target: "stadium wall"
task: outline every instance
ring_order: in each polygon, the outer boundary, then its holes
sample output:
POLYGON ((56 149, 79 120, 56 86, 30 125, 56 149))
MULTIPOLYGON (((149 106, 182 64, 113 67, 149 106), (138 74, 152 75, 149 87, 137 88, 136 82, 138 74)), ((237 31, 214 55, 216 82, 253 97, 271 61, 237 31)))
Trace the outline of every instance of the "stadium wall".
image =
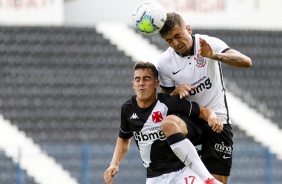
POLYGON ((0 25, 25 26, 34 26, 39 25, 43 26, 54 25, 63 25, 64 0, 58 0, 55 1, 51 0, 0 0, 0 25))
MULTIPOLYGON (((213 0, 173 0, 175 1, 167 0, 155 0, 164 5, 167 11, 176 11, 187 18, 188 23, 193 27, 210 28, 246 29, 255 29, 278 30, 282 30, 282 23, 280 20, 281 15, 282 1, 278 0, 213 0)), ((102 22, 123 22, 130 24, 131 22, 131 14, 136 6, 145 0, 114 0, 116 1, 108 0, 99 1, 87 0, 73 0, 71 1, 66 1, 64 13, 65 21, 65 25, 73 25, 90 26, 102 22)))

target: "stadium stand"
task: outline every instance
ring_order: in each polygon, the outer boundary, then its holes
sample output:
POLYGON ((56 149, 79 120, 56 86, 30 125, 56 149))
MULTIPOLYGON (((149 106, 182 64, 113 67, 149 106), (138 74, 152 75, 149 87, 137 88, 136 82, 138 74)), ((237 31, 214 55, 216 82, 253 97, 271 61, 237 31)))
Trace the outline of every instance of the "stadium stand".
POLYGON ((0 155, 0 172, 0 183, 7 184, 16 184, 18 180, 19 177, 23 177, 22 178, 23 183, 34 184, 36 184, 32 178, 24 171, 18 170, 19 166, 18 165, 13 163, 11 159, 5 156, 5 155, 1 150, 0 155))
MULTIPOLYGON (((45 150, 47 154, 53 157, 82 184, 98 184, 103 183, 103 174, 111 159, 119 126, 120 106, 133 92, 131 86, 133 60, 119 50, 93 28, 57 27, 0 27, 0 113, 13 124, 16 125, 45 150)), ((227 89, 231 91, 281 127, 281 114, 279 110, 282 106, 281 95, 278 90, 281 89, 280 75, 281 65, 279 59, 282 53, 278 47, 282 40, 282 33, 267 31, 268 32, 233 30, 195 30, 194 32, 213 35, 223 39, 231 46, 243 52, 252 57, 254 64, 253 68, 247 70, 228 67, 223 66, 227 89)), ((267 180, 272 180, 272 184, 281 183, 282 175, 282 161, 278 159, 259 143, 255 141, 234 125, 234 151, 233 168, 230 180, 230 184, 265 184, 267 180)), ((145 172, 136 147, 133 142, 131 149, 121 166, 119 175, 115 177, 115 184, 133 183, 138 184, 145 183, 145 172)), ((17 167, 10 159, 1 154, 0 183, 17 183, 17 167)), ((162 50, 166 47, 162 41, 156 35, 148 38, 162 50)), ((34 184, 33 179, 28 176, 26 184, 34 184)))

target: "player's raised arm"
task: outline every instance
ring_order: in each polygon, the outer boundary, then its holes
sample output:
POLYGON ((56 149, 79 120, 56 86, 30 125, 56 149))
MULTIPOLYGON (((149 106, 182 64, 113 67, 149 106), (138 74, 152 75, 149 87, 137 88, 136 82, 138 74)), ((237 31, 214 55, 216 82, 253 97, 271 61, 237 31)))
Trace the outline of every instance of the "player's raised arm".
POLYGON ((128 151, 130 146, 131 139, 127 139, 119 138, 117 140, 115 149, 112 160, 109 167, 108 168, 104 173, 104 180, 106 184, 112 184, 113 182, 113 177, 117 174, 119 170, 119 166, 120 162, 121 162, 128 151))
POLYGON ((231 66, 238 67, 247 68, 252 66, 252 60, 247 56, 243 54, 236 50, 232 49, 227 50, 225 53, 215 53, 209 44, 205 39, 199 38, 200 44, 200 48, 198 51, 198 52, 201 56, 209 58, 215 60, 220 61, 231 66))

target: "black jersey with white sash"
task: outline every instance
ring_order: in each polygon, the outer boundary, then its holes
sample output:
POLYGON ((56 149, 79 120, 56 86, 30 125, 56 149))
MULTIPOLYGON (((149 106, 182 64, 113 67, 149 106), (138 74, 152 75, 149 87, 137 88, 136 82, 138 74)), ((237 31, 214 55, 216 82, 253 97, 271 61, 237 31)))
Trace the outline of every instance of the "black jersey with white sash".
POLYGON ((198 117, 200 112, 198 104, 177 97, 162 93, 158 93, 156 101, 152 105, 147 108, 140 108, 137 104, 136 95, 133 96, 122 105, 121 112, 121 121, 119 137, 127 139, 133 137, 139 149, 141 157, 142 158, 144 167, 147 168, 147 177, 153 177, 178 170, 184 167, 184 165, 178 158, 171 149, 166 140, 166 136, 164 134, 161 129, 161 123, 163 119, 167 116, 171 114, 179 114, 191 117, 198 117))

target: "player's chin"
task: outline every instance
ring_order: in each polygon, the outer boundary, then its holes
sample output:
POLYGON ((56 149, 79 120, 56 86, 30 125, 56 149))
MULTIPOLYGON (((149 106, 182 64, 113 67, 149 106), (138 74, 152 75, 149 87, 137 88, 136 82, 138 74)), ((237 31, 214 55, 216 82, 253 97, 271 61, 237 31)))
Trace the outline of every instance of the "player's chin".
POLYGON ((183 47, 180 47, 176 50, 179 50, 175 52, 182 54, 180 55, 188 55, 188 53, 187 53, 189 49, 185 46, 181 46, 183 47))
POLYGON ((175 50, 174 48, 175 52, 180 53, 178 54, 183 54, 182 51, 183 53, 182 48, 175 48, 175 50))
POLYGON ((137 92, 137 94, 136 94, 138 99, 142 100, 146 98, 146 94, 145 94, 141 92, 137 92))
POLYGON ((138 95, 137 94, 138 99, 142 101, 146 101, 150 99, 150 95, 146 94, 147 93, 143 93, 138 95))

